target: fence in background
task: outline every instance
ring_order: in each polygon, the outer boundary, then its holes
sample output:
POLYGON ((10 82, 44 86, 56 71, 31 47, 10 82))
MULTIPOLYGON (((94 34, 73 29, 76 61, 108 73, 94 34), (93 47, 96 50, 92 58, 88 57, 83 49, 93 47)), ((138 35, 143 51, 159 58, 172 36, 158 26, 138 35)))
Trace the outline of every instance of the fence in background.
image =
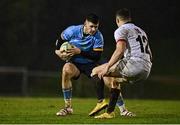
MULTIPOLYGON (((29 84, 29 79, 30 77, 34 77, 39 78, 39 77, 46 78, 44 77, 53 78, 57 78, 58 76, 58 72, 44 71, 33 71, 29 70, 25 67, 0 67, 0 78, 4 76, 2 75, 6 75, 7 77, 6 79, 1 81, 0 82, 5 82, 5 84, 8 84, 9 79, 13 79, 10 77, 7 76, 9 76, 13 75, 17 75, 18 74, 20 78, 21 79, 16 81, 19 82, 20 82, 20 86, 21 90, 20 88, 21 92, 20 90, 21 95, 25 96, 29 96, 28 89, 30 82, 29 84)), ((7 86, 7 87, 11 88, 11 85, 7 86)), ((0 87, 2 88, 4 86, 0 87)), ((0 84, 1 85, 3 84, 0 84)))
MULTIPOLYGON (((25 67, 0 67, 0 95, 6 96, 7 95, 33 96, 49 95, 54 96, 58 95, 61 88, 59 82, 61 81, 59 72, 45 71, 33 71, 29 70, 25 67)), ((123 86, 123 90, 124 94, 126 97, 135 98, 154 98, 158 97, 163 98, 179 98, 180 100, 180 94, 179 90, 180 88, 180 78, 175 76, 155 76, 151 75, 148 79, 145 84, 129 85, 127 85, 123 86)), ((95 97, 95 93, 94 86, 90 80, 83 76, 77 81, 73 81, 73 91, 73 95, 83 97, 88 97, 90 96, 95 97), (88 87, 88 92, 87 90, 88 87)))

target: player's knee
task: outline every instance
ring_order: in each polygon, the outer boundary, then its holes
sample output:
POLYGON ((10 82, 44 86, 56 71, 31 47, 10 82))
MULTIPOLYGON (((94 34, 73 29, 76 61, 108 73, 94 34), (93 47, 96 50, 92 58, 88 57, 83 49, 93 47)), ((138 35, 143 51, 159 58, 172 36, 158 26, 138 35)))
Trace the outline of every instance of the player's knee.
POLYGON ((111 86, 112 78, 110 77, 103 77, 104 82, 107 87, 110 88, 111 88, 111 86))
POLYGON ((71 75, 72 74, 72 70, 70 65, 66 64, 65 64, 62 70, 63 75, 71 75))
POLYGON ((118 82, 114 80, 111 84, 111 88, 113 88, 120 89, 120 84, 118 82))

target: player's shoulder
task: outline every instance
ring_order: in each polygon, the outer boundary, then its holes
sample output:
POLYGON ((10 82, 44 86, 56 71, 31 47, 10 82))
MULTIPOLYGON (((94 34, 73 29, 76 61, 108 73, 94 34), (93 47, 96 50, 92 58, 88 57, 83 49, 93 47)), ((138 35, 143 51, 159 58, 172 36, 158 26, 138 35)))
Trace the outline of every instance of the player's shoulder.
POLYGON ((102 33, 98 30, 97 31, 94 35, 95 38, 99 39, 103 39, 103 37, 102 33))
POLYGON ((100 30, 97 30, 96 35, 102 36, 102 34, 100 30))
POLYGON ((134 27, 138 27, 133 23, 126 23, 122 25, 121 28, 124 29, 133 29, 134 27))
POLYGON ((127 32, 128 29, 127 26, 123 25, 119 27, 115 30, 114 34, 118 34, 122 33, 127 32))
POLYGON ((135 28, 136 27, 138 27, 133 23, 126 23, 122 25, 115 30, 115 33, 121 32, 121 33, 125 32, 124 33, 129 31, 135 28))
POLYGON ((130 29, 137 29, 143 32, 145 31, 139 26, 133 23, 130 24, 125 26, 130 29))

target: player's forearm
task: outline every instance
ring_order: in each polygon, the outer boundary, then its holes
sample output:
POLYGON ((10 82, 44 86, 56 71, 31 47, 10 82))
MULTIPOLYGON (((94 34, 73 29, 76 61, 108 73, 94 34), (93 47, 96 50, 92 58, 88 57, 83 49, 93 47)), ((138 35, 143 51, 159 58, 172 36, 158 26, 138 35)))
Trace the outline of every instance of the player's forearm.
POLYGON ((63 31, 60 36, 57 38, 56 43, 56 50, 59 50, 62 44, 66 41, 64 37, 63 36, 63 31))
POLYGON ((61 46, 65 41, 66 40, 63 40, 60 36, 56 41, 55 46, 56 44, 56 50, 59 50, 61 46))
POLYGON ((101 53, 103 52, 99 51, 95 51, 89 52, 83 51, 81 50, 80 56, 81 55, 92 60, 97 61, 101 58, 101 53))
POLYGON ((116 49, 110 59, 107 65, 108 67, 109 68, 115 64, 121 57, 122 59, 123 53, 124 52, 117 50, 119 49, 116 49))
POLYGON ((115 51, 114 51, 113 55, 112 55, 110 60, 109 61, 107 65, 109 68, 114 65, 117 61, 123 57, 125 49, 126 49, 126 42, 122 41, 123 42, 117 42, 115 51))

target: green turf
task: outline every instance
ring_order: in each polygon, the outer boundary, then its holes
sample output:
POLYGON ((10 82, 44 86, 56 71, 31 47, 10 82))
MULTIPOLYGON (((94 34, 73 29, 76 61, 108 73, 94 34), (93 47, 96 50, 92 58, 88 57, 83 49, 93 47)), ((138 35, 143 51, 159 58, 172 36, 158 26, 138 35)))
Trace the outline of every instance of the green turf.
POLYGON ((96 103, 96 99, 78 98, 74 98, 73 101, 74 114, 67 117, 57 117, 55 114, 61 105, 62 107, 63 105, 63 99, 57 98, 20 98, 0 97, 0 123, 2 124, 6 123, 11 124, 15 123, 18 124, 35 124, 33 123, 42 124, 66 124, 75 123, 73 124, 79 123, 84 124, 84 123, 88 124, 95 123, 93 124, 100 123, 100 124, 107 123, 111 124, 120 123, 140 123, 147 124, 151 123, 152 124, 157 123, 157 124, 161 123, 166 124, 176 123, 180 123, 180 101, 155 100, 124 100, 126 101, 126 105, 130 111, 132 111, 136 113, 138 115, 134 118, 127 118, 119 116, 119 112, 117 108, 116 109, 116 118, 110 119, 94 119, 93 117, 89 117, 88 114, 90 110, 94 107, 96 103))

